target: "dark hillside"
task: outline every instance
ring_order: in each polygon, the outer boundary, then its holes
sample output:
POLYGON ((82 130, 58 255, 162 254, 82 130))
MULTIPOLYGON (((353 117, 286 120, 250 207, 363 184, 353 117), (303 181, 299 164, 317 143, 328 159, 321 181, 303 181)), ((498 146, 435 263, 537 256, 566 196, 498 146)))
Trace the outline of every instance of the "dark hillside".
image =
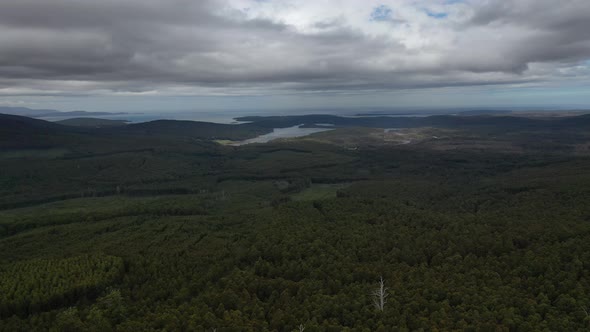
POLYGON ((79 128, 69 127, 46 121, 21 116, 0 114, 0 148, 4 149, 17 148, 46 147, 54 146, 57 138, 61 137, 87 133, 87 131, 79 128))
POLYGON ((193 121, 158 120, 149 122, 136 124, 131 124, 124 127, 113 129, 112 133, 120 133, 138 135, 159 135, 169 137, 185 137, 195 139, 217 139, 240 140, 254 137, 269 132, 270 130, 260 126, 249 124, 232 125, 193 121))
POLYGON ((127 121, 123 120, 114 120, 95 118, 73 118, 55 122, 62 125, 70 126, 83 127, 99 128, 104 127, 123 126, 127 124, 127 121))

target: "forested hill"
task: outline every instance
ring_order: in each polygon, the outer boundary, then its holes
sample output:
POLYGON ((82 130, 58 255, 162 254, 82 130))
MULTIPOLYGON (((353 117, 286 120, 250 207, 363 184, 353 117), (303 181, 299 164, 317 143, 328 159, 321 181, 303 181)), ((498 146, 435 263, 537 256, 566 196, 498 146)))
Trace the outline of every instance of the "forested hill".
POLYGON ((69 126, 82 127, 91 127, 95 128, 106 127, 121 126, 126 125, 128 121, 122 120, 113 120, 94 118, 90 118, 84 117, 82 118, 72 118, 64 120, 56 121, 56 123, 69 126))
POLYGON ((125 141, 133 138, 129 137, 148 137, 166 139, 188 139, 211 140, 218 139, 243 140, 273 131, 271 129, 251 124, 234 125, 192 121, 161 120, 135 124, 126 124, 118 122, 114 127, 111 122, 97 121, 98 119, 76 119, 61 121, 57 123, 20 116, 0 114, 0 147, 9 148, 68 146, 76 143, 74 138, 84 140, 93 140, 99 138, 109 141, 118 140, 125 141))
POLYGON ((7 134, 14 134, 20 132, 32 133, 39 132, 47 132, 72 131, 66 127, 52 122, 21 116, 4 114, 0 114, 0 133, 7 134))
POLYGON ((251 124, 221 124, 205 122, 193 121, 165 120, 156 120, 156 121, 134 124, 130 124, 124 127, 112 128, 111 133, 141 135, 155 135, 179 137, 188 137, 198 139, 216 139, 243 140, 267 133, 271 131, 267 128, 251 124))
POLYGON ((62 138, 67 137, 68 141, 72 140, 72 135, 81 134, 88 134, 88 131, 79 128, 64 126, 51 122, 25 117, 13 115, 0 114, 0 148, 19 148, 36 147, 51 146, 55 144, 57 138, 62 138))

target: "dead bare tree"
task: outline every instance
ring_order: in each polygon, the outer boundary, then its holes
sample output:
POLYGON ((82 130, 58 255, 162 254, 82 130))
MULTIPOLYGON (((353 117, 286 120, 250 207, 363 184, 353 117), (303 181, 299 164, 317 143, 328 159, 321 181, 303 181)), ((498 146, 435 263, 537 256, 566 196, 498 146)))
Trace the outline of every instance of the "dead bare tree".
POLYGON ((387 302, 387 297, 389 296, 387 287, 385 287, 383 277, 380 277, 378 288, 373 291, 372 294, 373 298, 373 302, 375 306, 378 310, 382 312, 384 309, 384 307, 387 302))
POLYGON ((305 330, 305 326, 302 324, 301 323, 298 327, 298 331, 301 332, 303 332, 305 330))

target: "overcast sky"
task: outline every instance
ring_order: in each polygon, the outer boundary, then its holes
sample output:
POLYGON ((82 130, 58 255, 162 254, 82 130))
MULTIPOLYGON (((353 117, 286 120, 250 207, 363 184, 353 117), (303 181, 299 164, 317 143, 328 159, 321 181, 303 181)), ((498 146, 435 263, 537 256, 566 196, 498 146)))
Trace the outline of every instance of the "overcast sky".
POLYGON ((196 109, 353 107, 472 107, 511 106, 590 107, 590 2, 586 0, 198 0, 0 0, 0 105, 45 108, 121 111, 196 109))

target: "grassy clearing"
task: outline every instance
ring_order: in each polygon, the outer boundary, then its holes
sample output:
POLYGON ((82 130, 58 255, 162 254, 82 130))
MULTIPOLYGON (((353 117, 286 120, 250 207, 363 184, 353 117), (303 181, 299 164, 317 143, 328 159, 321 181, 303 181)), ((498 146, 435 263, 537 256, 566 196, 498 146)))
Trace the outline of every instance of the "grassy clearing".
POLYGON ((239 143, 240 141, 229 140, 223 139, 217 139, 219 140, 214 140, 215 143, 226 146, 233 146, 239 143))

